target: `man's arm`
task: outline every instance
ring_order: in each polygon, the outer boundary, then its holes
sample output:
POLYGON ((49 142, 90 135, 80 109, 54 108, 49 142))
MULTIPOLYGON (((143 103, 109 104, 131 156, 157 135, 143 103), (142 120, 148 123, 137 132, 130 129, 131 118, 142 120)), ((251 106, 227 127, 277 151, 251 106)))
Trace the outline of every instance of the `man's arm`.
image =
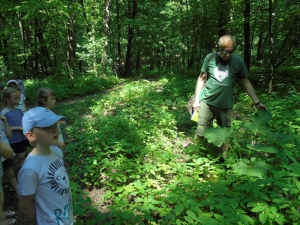
POLYGON ((240 80, 241 84, 243 87, 245 91, 252 100, 254 105, 255 105, 257 109, 262 109, 267 110, 267 108, 264 104, 260 103, 260 102, 251 83, 248 78, 245 78, 240 80), (260 104, 257 104, 258 103, 260 104))
POLYGON ((18 204, 20 210, 25 218, 31 223, 34 225, 37 225, 36 216, 36 211, 33 203, 34 199, 34 194, 26 196, 21 196, 20 194, 18 204))
POLYGON ((193 106, 194 109, 196 109, 200 106, 199 101, 199 96, 201 91, 205 86, 206 78, 206 74, 207 73, 201 72, 198 78, 195 89, 195 100, 193 106))

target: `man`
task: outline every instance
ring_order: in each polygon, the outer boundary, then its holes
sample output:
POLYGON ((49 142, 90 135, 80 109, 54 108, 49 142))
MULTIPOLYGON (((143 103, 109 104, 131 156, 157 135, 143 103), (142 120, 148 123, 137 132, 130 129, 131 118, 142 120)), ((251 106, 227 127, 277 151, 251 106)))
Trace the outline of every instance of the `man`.
MULTIPOLYGON (((230 35, 225 35, 219 38, 217 45, 218 51, 215 55, 208 54, 205 59, 195 87, 195 101, 192 108, 196 109, 200 107, 199 112, 199 116, 196 134, 201 138, 203 138, 204 131, 212 126, 213 120, 216 119, 219 126, 224 127, 231 127, 234 87, 234 79, 238 77, 245 91, 252 100, 257 109, 267 109, 265 105, 260 102, 251 83, 248 78, 249 73, 245 64, 242 58, 234 53, 236 42, 234 37, 230 35), (199 94, 204 87, 206 87, 202 100, 199 104, 199 94)), ((228 148, 228 143, 222 143, 222 150, 225 158, 228 148)))

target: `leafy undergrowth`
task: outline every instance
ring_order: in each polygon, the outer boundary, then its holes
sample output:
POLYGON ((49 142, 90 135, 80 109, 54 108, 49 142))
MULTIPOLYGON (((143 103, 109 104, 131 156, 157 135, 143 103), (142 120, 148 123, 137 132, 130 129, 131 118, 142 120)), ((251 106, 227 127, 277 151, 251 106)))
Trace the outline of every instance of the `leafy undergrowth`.
POLYGON ((212 146, 209 151, 194 141, 188 146, 193 137, 196 124, 189 119, 184 107, 189 96, 193 92, 195 80, 184 79, 177 77, 170 77, 154 81, 142 80, 131 82, 109 93, 72 105, 60 105, 53 111, 68 117, 65 127, 65 136, 68 142, 65 158, 68 162, 73 191, 74 214, 77 215, 76 224, 226 224, 297 224, 299 220, 300 199, 298 194, 300 189, 299 143, 300 123, 299 96, 295 94, 287 96, 268 96, 260 95, 260 100, 268 105, 269 111, 257 111, 250 107, 251 102, 245 94, 240 94, 236 97, 235 118, 231 129, 213 128, 205 133, 207 141, 219 146, 230 138, 230 152, 223 163, 212 146), (107 209, 100 212, 92 204, 86 193, 81 192, 81 185, 105 189, 102 203, 107 209))

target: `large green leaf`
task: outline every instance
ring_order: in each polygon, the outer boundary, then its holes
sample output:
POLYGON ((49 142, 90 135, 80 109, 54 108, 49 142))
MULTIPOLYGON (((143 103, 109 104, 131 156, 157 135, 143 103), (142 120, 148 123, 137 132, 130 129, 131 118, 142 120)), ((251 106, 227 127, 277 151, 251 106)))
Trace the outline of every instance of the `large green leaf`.
POLYGON ((266 125, 272 118, 271 112, 269 110, 265 111, 264 110, 260 110, 252 117, 250 122, 245 123, 244 127, 245 129, 250 131, 256 134, 257 133, 260 131, 267 131, 269 130, 266 125))
POLYGON ((258 143, 253 146, 249 144, 248 143, 247 147, 253 150, 261 152, 273 153, 277 154, 275 153, 279 153, 279 151, 276 147, 272 146, 268 146, 261 143, 258 143))
POLYGON ((223 143, 227 143, 229 138, 230 138, 233 132, 233 129, 230 127, 221 128, 223 127, 217 127, 215 128, 211 128, 205 131, 204 136, 206 138, 208 142, 213 144, 216 146, 220 147, 223 143))
POLYGON ((259 159, 253 158, 252 157, 250 161, 248 160, 243 159, 236 163, 232 165, 233 171, 241 175, 245 175, 252 176, 261 177, 266 174, 268 167, 268 165, 263 161, 259 159))

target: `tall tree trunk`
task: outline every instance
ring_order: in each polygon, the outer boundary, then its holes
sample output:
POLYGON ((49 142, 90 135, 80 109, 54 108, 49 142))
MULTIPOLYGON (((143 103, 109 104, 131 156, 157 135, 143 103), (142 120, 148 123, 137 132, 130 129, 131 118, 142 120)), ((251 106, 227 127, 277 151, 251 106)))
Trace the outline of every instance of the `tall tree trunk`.
MULTIPOLYGON (((6 37, 5 36, 4 32, 1 32, 0 35, 0 50, 2 53, 2 54, 4 61, 4 65, 7 66, 9 61, 8 55, 7 53, 8 45, 8 41, 6 37)), ((3 17, 1 11, 0 14, 0 30, 4 31, 5 30, 4 25, 5 27, 3 17)))
POLYGON ((265 34, 265 36, 263 32, 260 32, 259 37, 258 43, 257 46, 257 54, 256 61, 260 61, 264 59, 264 53, 266 48, 267 48, 269 41, 269 31, 265 34))
MULTIPOLYGON (((269 55, 270 59, 270 78, 268 90, 268 93, 272 93, 272 88, 274 77, 274 57, 273 46, 274 42, 273 25, 273 16, 275 15, 274 10, 275 12, 275 4, 273 4, 273 0, 268 0, 269 6, 269 39, 270 37, 269 41, 270 49, 269 55)), ((274 2, 276 1, 278 0, 274 0, 274 2)))
POLYGON ((97 2, 96 0, 92 0, 92 2, 90 2, 91 6, 91 14, 90 18, 91 22, 91 29, 89 33, 90 33, 90 39, 92 40, 93 58, 92 56, 93 68, 94 74, 97 78, 98 76, 97 55, 96 38, 96 8, 97 2))
POLYGON ((75 15, 72 6, 75 2, 75 0, 69 0, 68 6, 70 17, 69 21, 66 25, 67 35, 67 44, 68 42, 67 51, 67 62, 69 74, 70 82, 72 89, 74 85, 73 67, 73 63, 75 56, 76 41, 75 40, 75 15))
POLYGON ((41 67, 46 74, 46 75, 50 75, 48 73, 48 64, 49 64, 51 68, 51 62, 50 55, 48 51, 48 49, 45 43, 43 35, 44 31, 44 27, 41 27, 44 25, 41 25, 38 21, 38 19, 35 19, 35 36, 38 38, 40 50, 38 54, 40 58, 41 67))
MULTIPOLYGON (((133 26, 129 25, 128 26, 128 35, 127 48, 125 65, 124 76, 131 76, 131 70, 132 64, 131 66, 132 58, 132 43, 134 35, 134 33, 133 26)), ((132 19, 136 19, 137 13, 137 0, 133 0, 133 5, 132 14, 131 11, 131 0, 128 0, 128 6, 129 18, 132 19)))
POLYGON ((185 31, 184 26, 185 28, 185 22, 183 14, 184 9, 183 11, 183 9, 184 5, 183 7, 183 2, 184 1, 180 0, 180 6, 181 28, 181 70, 183 73, 185 66, 185 31))
POLYGON ((191 54, 188 65, 189 69, 191 69, 193 67, 195 58, 197 53, 197 45, 200 33, 200 28, 199 30, 197 26, 196 25, 195 20, 193 20, 193 29, 194 31, 193 36, 194 42, 193 40, 193 45, 191 50, 191 54))
POLYGON ((230 31, 227 27, 227 26, 229 23, 230 22, 231 2, 230 0, 218 0, 218 33, 219 37, 224 36, 222 35, 229 34, 230 32, 230 31))
POLYGON ((117 19, 116 17, 117 23, 117 69, 116 67, 118 75, 119 74, 122 74, 123 67, 122 66, 122 62, 121 45, 121 41, 120 43, 121 37, 121 27, 120 23, 119 6, 119 2, 120 1, 116 0, 116 8, 117 16, 116 14, 117 19))
POLYGON ((250 40, 250 0, 245 0, 244 3, 245 3, 244 18, 244 60, 246 65, 249 71, 251 58, 250 40))
POLYGON ((102 54, 102 62, 104 65, 108 65, 107 64, 108 46, 109 48, 108 42, 110 35, 110 10, 111 0, 106 0, 105 5, 104 22, 104 46, 102 54))

